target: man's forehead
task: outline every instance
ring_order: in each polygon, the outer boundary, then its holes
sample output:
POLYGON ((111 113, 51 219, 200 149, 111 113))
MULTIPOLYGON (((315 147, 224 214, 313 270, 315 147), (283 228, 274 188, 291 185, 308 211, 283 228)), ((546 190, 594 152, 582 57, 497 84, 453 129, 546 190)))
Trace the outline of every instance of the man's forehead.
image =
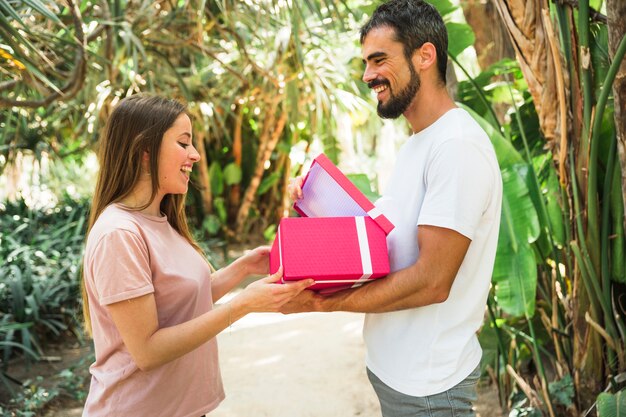
POLYGON ((364 60, 368 60, 385 55, 393 55, 402 51, 403 46, 402 43, 396 40, 396 34, 395 29, 387 26, 381 26, 370 30, 364 39, 361 46, 362 56, 364 60))

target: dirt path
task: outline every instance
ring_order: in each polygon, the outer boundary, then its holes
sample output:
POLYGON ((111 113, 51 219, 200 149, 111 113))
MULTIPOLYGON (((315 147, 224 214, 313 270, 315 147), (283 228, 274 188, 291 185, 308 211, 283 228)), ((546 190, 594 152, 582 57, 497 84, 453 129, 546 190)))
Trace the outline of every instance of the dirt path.
MULTIPOLYGON (((364 350, 361 334, 363 315, 347 313, 309 313, 290 316, 276 314, 252 314, 239 321, 219 336, 220 362, 227 398, 210 417, 380 417, 380 409, 375 395, 367 379, 364 367, 364 350)), ((495 394, 491 389, 481 391, 477 412, 479 417, 502 417, 495 394)), ((45 417, 77 417, 81 415, 81 406, 48 413, 45 417)))
MULTIPOLYGON (((363 315, 347 313, 309 313, 286 317, 278 314, 250 315, 234 325, 232 329, 219 336, 220 360, 227 398, 210 417, 380 417, 380 409, 376 396, 367 379, 364 364, 364 349, 361 333, 363 315)), ((477 417, 499 417, 503 415, 499 408, 495 394, 492 390, 481 390, 477 417)))

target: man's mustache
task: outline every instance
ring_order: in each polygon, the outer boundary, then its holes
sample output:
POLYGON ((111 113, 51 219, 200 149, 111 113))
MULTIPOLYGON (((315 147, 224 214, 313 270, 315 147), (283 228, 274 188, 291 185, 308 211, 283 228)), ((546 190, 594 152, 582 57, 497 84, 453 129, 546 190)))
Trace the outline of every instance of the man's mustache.
POLYGON ((389 82, 385 79, 376 79, 371 81, 367 84, 370 89, 372 89, 380 85, 385 85, 389 86, 389 82))

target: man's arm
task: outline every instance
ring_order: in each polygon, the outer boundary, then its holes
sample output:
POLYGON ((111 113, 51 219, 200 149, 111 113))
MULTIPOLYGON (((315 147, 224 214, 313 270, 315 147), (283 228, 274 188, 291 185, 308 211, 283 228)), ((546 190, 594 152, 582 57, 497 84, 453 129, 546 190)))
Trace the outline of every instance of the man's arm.
POLYGON ((413 265, 393 273, 386 277, 367 284, 356 289, 346 290, 327 296, 321 296, 306 290, 280 310, 286 313, 308 311, 343 311, 377 313, 406 309, 443 302, 447 299, 454 280, 471 242, 468 238, 452 229, 423 225, 418 227, 418 235, 419 257, 413 265))

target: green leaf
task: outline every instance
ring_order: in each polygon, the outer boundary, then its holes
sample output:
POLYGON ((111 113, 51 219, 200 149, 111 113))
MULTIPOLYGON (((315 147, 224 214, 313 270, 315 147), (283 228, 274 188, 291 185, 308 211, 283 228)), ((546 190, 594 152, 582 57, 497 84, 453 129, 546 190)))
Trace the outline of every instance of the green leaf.
POLYGON ((604 2, 604 0, 590 0, 589 3, 589 7, 590 7, 596 10, 601 10, 602 5, 604 2))
POLYGON ((282 175, 280 171, 276 171, 271 174, 263 179, 257 191, 257 195, 262 195, 266 193, 279 179, 282 175))
POLYGON ((594 80, 594 87, 596 90, 596 97, 598 97, 601 89, 602 84, 606 76, 611 63, 608 45, 608 32, 607 25, 591 25, 590 30, 591 37, 590 42, 590 49, 592 66, 594 73, 593 82, 594 80))
MULTIPOLYGON (((484 371, 489 367, 496 369, 496 363, 499 359, 498 350, 498 336, 497 331, 492 322, 490 321, 484 324, 477 336, 483 352, 481 360, 481 370, 484 371)), ((500 333, 504 335, 506 333, 502 332, 500 333)))
POLYGON ((19 15, 11 6, 10 8, 10 3, 6 2, 0 2, 0 11, 3 14, 10 16, 14 21, 19 23, 27 33, 30 33, 29 28, 28 26, 24 24, 19 15))
POLYGON ((241 169, 237 164, 233 163, 229 163, 225 168, 223 174, 224 172, 224 180, 227 185, 231 185, 240 184, 242 177, 242 173, 241 169))
POLYGON ((214 207, 217 213, 218 217, 222 224, 226 224, 227 220, 227 212, 224 198, 220 197, 214 199, 214 207))
POLYGON ((428 0, 428 4, 429 3, 434 6, 441 15, 444 16, 452 12, 457 9, 459 7, 453 4, 448 0, 428 0))
POLYGON ((372 190, 371 183, 367 175, 363 174, 347 174, 346 176, 367 198, 371 201, 377 200, 380 196, 372 190))
POLYGON ((621 190, 621 177, 620 179, 621 170, 618 163, 614 168, 614 175, 612 183, 612 190, 610 197, 611 214, 613 226, 613 233, 614 238, 612 239, 611 248, 612 257, 611 262, 611 276, 613 281, 626 284, 626 267, 625 263, 626 257, 626 244, 625 233, 626 231, 622 225, 622 220, 624 216, 624 208, 621 190))
POLYGON ((515 165, 523 163, 524 159, 508 140, 505 139, 503 135, 488 122, 470 108, 460 103, 457 103, 458 106, 468 111, 486 133, 489 137, 495 150, 499 165, 501 169, 509 168, 515 165))
POLYGON ((549 383, 549 392, 551 397, 555 402, 567 407, 573 404, 574 394, 574 386, 573 381, 571 375, 567 374, 561 379, 557 381, 549 383))
POLYGON ((474 44, 475 40, 475 36, 472 28, 468 25, 463 23, 447 22, 446 26, 448 33, 448 52, 455 58, 468 47, 474 44))
POLYGON ((204 220, 202 226, 204 230, 206 230, 209 235, 216 235, 217 233, 220 229, 222 224, 220 220, 216 215, 212 214, 209 214, 204 220))
POLYGON ((276 228, 277 228, 275 224, 272 224, 266 228, 263 233, 264 239, 269 242, 273 241, 275 239, 276 235, 276 228))
POLYGON ((623 416, 626 412, 626 395, 623 390, 615 394, 605 393, 601 393, 597 398, 597 403, 598 417, 614 417, 623 416))
POLYGON ((516 316, 526 315, 531 318, 534 314, 537 279, 536 261, 531 245, 538 237, 540 233, 538 213, 530 197, 530 192, 526 179, 531 172, 518 151, 490 123, 465 106, 459 105, 469 112, 489 136, 496 152, 503 179, 503 200, 498 245, 492 278, 495 288, 496 303, 507 313, 516 316))
POLYGON ((28 354, 31 357, 36 360, 39 359, 39 355, 35 352, 29 348, 22 344, 16 342, 6 341, 0 341, 0 347, 8 348, 12 347, 17 348, 28 354))
POLYGON ((3 35, 3 40, 11 46, 15 53, 14 58, 21 62, 22 65, 37 78, 44 83, 57 92, 61 91, 44 75, 40 72, 36 64, 34 64, 29 54, 20 53, 22 48, 19 46, 24 46, 35 54, 42 55, 41 51, 26 38, 23 37, 18 30, 14 28, 12 24, 5 17, 1 12, 0 15, 0 33, 5 31, 14 37, 3 35))
POLYGON ((367 2, 364 4, 359 6, 360 9, 364 14, 368 16, 372 16, 375 10, 378 6, 377 2, 367 2))
POLYGON ((492 279, 495 287, 496 300, 500 308, 510 315, 531 317, 534 315, 537 280, 537 269, 534 253, 530 244, 539 236, 539 224, 536 211, 529 196, 529 192, 524 180, 515 168, 502 169, 503 187, 503 197, 501 221, 497 252, 492 279))
POLYGON ((60 25, 65 26, 54 13, 51 12, 43 3, 38 0, 23 0, 24 3, 32 8, 47 18, 60 25))
POLYGON ((565 244, 565 227, 563 219, 564 210, 560 202, 560 185, 556 176, 553 166, 551 166, 547 183, 547 188, 545 191, 546 207, 552 232, 552 237, 554 241, 558 246, 563 247, 565 244))
POLYGON ((209 176, 211 188, 211 192, 216 196, 222 195, 224 190, 224 176, 221 167, 217 161, 214 161, 209 168, 209 176))

